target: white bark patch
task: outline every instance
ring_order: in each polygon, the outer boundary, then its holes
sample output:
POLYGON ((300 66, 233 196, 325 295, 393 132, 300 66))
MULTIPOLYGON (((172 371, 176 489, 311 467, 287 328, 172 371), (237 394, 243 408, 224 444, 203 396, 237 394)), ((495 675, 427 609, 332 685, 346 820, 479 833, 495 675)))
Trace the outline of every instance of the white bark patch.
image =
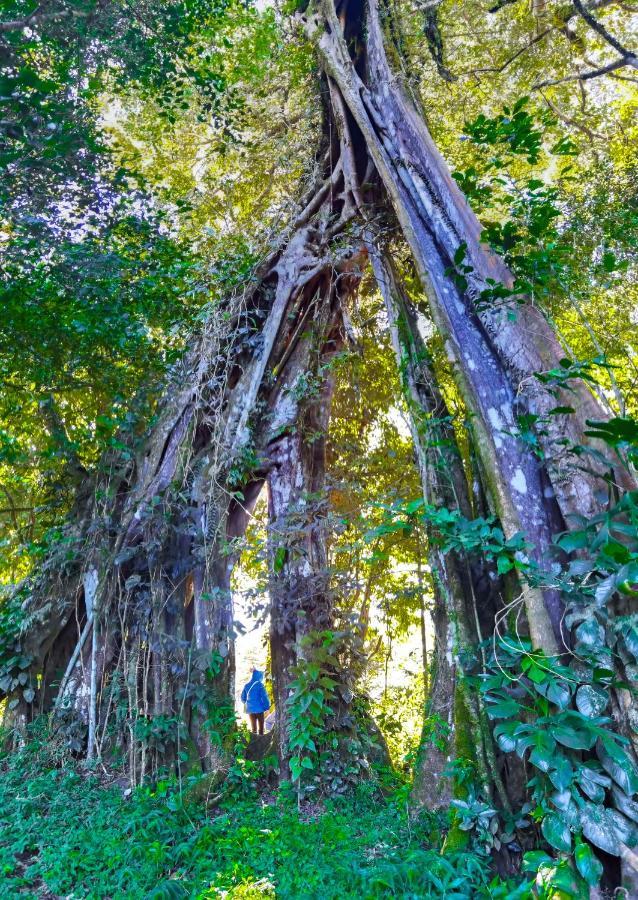
POLYGON ((452 345, 450 341, 446 341, 444 346, 448 360, 452 363, 456 363, 456 356, 452 345))
POLYGON ((98 573, 96 568, 94 566, 85 573, 83 580, 85 602, 87 617, 92 617, 94 612, 95 598, 97 592, 98 582, 98 573))
POLYGON ((499 433, 504 431, 504 424, 497 409, 491 406, 488 410, 488 418, 494 431, 493 437, 494 443, 497 449, 503 447, 503 441, 499 433))
POLYGON ((504 419, 507 424, 511 426, 515 423, 514 422, 511 404, 507 403, 503 403, 500 407, 504 419))
POLYGON ((488 410, 488 418, 493 428, 497 431, 504 431, 504 425, 502 421, 499 413, 497 409, 491 406, 488 410))
POLYGON ((476 370, 476 365, 474 361, 471 357, 467 357, 467 362, 468 368, 472 371, 476 370))
POLYGON ((520 467, 515 470, 514 475, 510 483, 514 490, 521 494, 527 494, 527 485, 525 475, 520 467))
POLYGON ((271 432, 275 433, 285 426, 294 422, 296 418, 298 404, 291 391, 280 398, 276 405, 275 412, 271 427, 271 432))
POLYGON ((432 322, 427 317, 421 313, 417 313, 417 328, 420 335, 424 342, 427 343, 433 336, 435 332, 435 329, 432 322))
POLYGON ((455 640, 454 642, 455 635, 453 623, 448 621, 447 634, 446 659, 451 668, 454 664, 454 658, 453 653, 455 640))

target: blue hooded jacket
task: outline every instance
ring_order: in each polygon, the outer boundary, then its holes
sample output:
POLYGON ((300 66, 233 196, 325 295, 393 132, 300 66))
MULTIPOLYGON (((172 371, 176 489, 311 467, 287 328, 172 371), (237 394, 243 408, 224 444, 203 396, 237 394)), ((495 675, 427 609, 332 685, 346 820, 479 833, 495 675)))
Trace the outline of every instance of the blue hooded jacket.
POLYGON ((249 713, 259 713, 266 712, 271 706, 267 691, 263 683, 264 673, 255 669, 252 675, 251 679, 244 687, 241 695, 241 699, 246 705, 246 711, 249 713))

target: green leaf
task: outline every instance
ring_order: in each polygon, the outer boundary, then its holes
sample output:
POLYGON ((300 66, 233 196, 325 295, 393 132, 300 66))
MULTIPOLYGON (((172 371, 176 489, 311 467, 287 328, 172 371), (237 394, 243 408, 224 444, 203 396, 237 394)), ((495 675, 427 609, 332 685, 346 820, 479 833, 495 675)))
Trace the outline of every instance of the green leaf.
POLYGON ((622 637, 628 650, 638 662, 638 629, 631 627, 622 631, 622 637))
POLYGON ((590 542, 590 536, 584 531, 575 531, 562 534, 557 540, 558 545, 567 553, 577 550, 586 548, 590 542))
POLYGON ((583 834, 591 843, 614 856, 620 856, 620 845, 613 820, 605 807, 586 802, 580 810, 580 817, 583 834))
POLYGON ((549 813, 543 819, 541 825, 542 834, 550 845, 559 851, 570 852, 572 842, 570 829, 568 825, 561 816, 556 813, 549 813))
POLYGON ((512 752, 516 749, 517 741, 515 734, 519 723, 511 722, 502 723, 495 727, 494 731, 494 735, 501 750, 506 753, 512 752))
POLYGON ((589 718, 594 718, 600 716, 605 710, 609 701, 609 696, 607 691, 602 688, 586 684, 579 687, 576 694, 576 705, 579 711, 585 716, 589 718))
POLYGON ((554 761, 555 745, 552 741, 544 739, 547 736, 543 736, 543 741, 539 740, 531 751, 529 760, 532 765, 544 772, 548 772, 554 761))
POLYGON ((577 827, 579 822, 578 817, 578 809, 572 795, 571 790, 566 790, 561 792, 557 792, 551 795, 551 800, 565 822, 571 827, 577 827))
POLYGON ((619 840, 626 846, 632 848, 638 844, 638 826, 616 809, 609 809, 608 814, 615 828, 619 840))
POLYGON ((634 800, 618 787, 616 785, 612 785, 612 794, 615 805, 624 815, 638 823, 638 801, 634 800))
POLYGON ((548 681, 551 676, 544 667, 537 665, 532 659, 525 672, 526 676, 534 683, 537 685, 548 681))
POLYGON ((529 851, 524 854, 522 867, 524 872, 537 872, 541 866, 552 866, 555 864, 555 860, 544 851, 529 851))
POLYGON ((487 707, 488 716, 493 719, 500 718, 510 718, 519 714, 521 706, 515 699, 508 699, 494 703, 490 703, 487 707))
POLYGON ((605 798, 605 789, 611 785, 611 779, 592 768, 591 766, 584 765, 579 767, 578 774, 578 783, 585 794, 592 800, 597 803, 602 803, 605 798))
POLYGON ((516 752, 522 758, 527 749, 531 750, 530 761, 544 772, 548 771, 555 749, 555 742, 551 735, 547 732, 538 727, 528 726, 528 732, 519 738, 516 743, 516 752))
POLYGON ((638 771, 634 762, 611 736, 606 739, 602 739, 597 742, 596 751, 602 766, 627 795, 631 796, 638 792, 638 771))
POLYGON ((590 886, 596 886, 599 882, 603 869, 602 865, 595 855, 591 847, 585 843, 579 843, 575 849, 574 855, 577 868, 580 874, 590 886))
POLYGON ((499 554, 497 558, 497 574, 502 575, 506 574, 514 568, 514 564, 508 555, 503 554, 499 554))
POLYGON ((583 750, 591 749, 596 741, 596 732, 587 725, 587 720, 579 718, 575 719, 567 712, 554 724, 550 725, 550 731, 554 738, 560 743, 572 749, 583 750))
POLYGON ((571 698, 571 692, 569 684, 561 678, 549 676, 549 680, 534 685, 537 691, 543 696, 563 710, 569 705, 571 698))
POLYGON ((283 546, 279 546, 276 551, 274 558, 273 565, 273 569, 276 574, 278 574, 282 571, 285 564, 287 553, 287 549, 283 546))
POLYGON ((558 755, 554 758, 552 770, 549 773, 549 777, 553 785, 557 790, 562 791, 568 788, 571 784, 573 779, 574 771, 570 761, 564 756, 558 755))
POLYGON ((467 251, 467 244, 464 242, 462 242, 457 249, 455 253, 453 258, 454 264, 458 266, 462 263, 465 258, 467 251))
POLYGON ((605 642, 605 630, 595 619, 591 619, 584 622, 576 629, 575 636, 578 643, 583 646, 589 649, 598 649, 604 646, 605 642))

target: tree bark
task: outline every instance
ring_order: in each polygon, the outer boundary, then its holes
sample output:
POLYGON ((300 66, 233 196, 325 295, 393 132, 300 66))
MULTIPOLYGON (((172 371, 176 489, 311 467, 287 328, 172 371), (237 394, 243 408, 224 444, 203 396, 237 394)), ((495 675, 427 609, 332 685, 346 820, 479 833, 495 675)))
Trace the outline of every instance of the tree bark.
MULTIPOLYGON (((412 796, 417 806, 446 806, 454 794, 454 782, 447 772, 451 758, 471 756, 485 790, 492 792, 488 754, 494 751, 486 746, 479 724, 482 713, 478 700, 468 692, 460 659, 464 653, 476 653, 481 637, 477 605, 482 602, 482 619, 492 622, 498 602, 494 589, 486 593, 481 585, 498 583, 486 570, 486 562, 454 552, 445 555, 437 548, 435 536, 429 533, 428 552, 434 598, 433 620, 435 633, 431 687, 424 712, 424 725, 412 796)), ((467 518, 473 517, 468 481, 448 410, 436 382, 431 360, 418 328, 417 314, 401 287, 388 252, 371 242, 369 249, 377 284, 384 299, 392 342, 409 412, 409 419, 425 502, 431 506, 458 511, 467 518)))
MULTIPOLYGON (((356 274, 360 242, 343 238, 355 210, 346 175, 347 156, 333 127, 318 159, 318 174, 291 225, 290 237, 262 263, 253 280, 221 302, 168 380, 156 419, 139 451, 108 452, 93 481, 83 485, 62 537, 36 576, 23 587, 26 632, 20 650, 29 657, 31 682, 39 685, 37 702, 20 709, 12 718, 22 724, 39 708, 45 712, 55 707, 57 721, 76 735, 75 747, 80 751, 90 729, 89 752, 104 749, 126 739, 130 748, 131 778, 143 777, 148 768, 148 749, 162 745, 153 729, 166 727, 155 718, 177 718, 189 732, 190 756, 197 757, 205 768, 215 764, 206 725, 210 702, 232 707, 234 660, 230 576, 235 557, 232 542, 242 534, 266 471, 261 460, 291 423, 291 393, 281 389, 299 349, 308 346, 305 331, 313 316, 334 322, 342 298, 356 274), (98 633, 88 619, 84 563, 87 558, 100 560, 100 577, 93 604, 105 626, 98 633), (69 667, 63 688, 65 715, 61 717, 58 682, 69 667), (121 720, 122 703, 126 709, 125 722, 108 729, 116 707, 121 720), (76 641, 69 640, 69 625, 78 621, 76 641)), ((180 731, 159 754, 169 761, 184 738, 180 731)))
MULTIPOLYGON (((562 516, 576 512, 586 516, 600 509, 596 494, 599 476, 568 465, 562 441, 565 436, 580 444, 586 420, 606 417, 584 382, 575 384, 579 406, 575 417, 548 417, 548 413, 560 403, 535 377, 537 373, 557 366, 564 355, 555 334, 539 310, 530 303, 498 312, 476 309, 474 301, 486 287, 488 278, 512 287, 513 279, 500 259, 480 243, 480 226, 439 154, 418 111, 410 103, 388 65, 376 0, 360 5, 321 0, 299 16, 317 49, 324 71, 354 123, 351 128, 368 155, 405 236, 430 305, 433 320, 445 340, 460 391, 473 418, 473 430, 491 506, 498 515, 507 537, 522 530, 531 544, 533 562, 544 572, 548 565, 552 534, 563 526, 562 516), (544 419, 539 435, 547 461, 547 471, 519 438, 516 415, 526 411, 544 419), (472 268, 464 289, 450 276, 456 253, 463 245, 472 268), (507 316, 515 311, 515 322, 507 316)), ((553 589, 527 590, 524 597, 533 644, 553 656, 563 648, 561 600, 553 589)))
POLYGON ((330 362, 343 344, 342 307, 358 283, 359 277, 357 272, 337 285, 332 278, 326 278, 313 321, 287 361, 275 405, 275 414, 268 430, 273 436, 267 446, 268 474, 270 597, 271 626, 270 633, 277 741, 283 776, 287 775, 290 752, 288 747, 289 698, 294 669, 304 654, 302 640, 314 633, 334 628, 334 610, 328 565, 326 516, 328 511, 325 490, 325 448, 334 383, 330 362))

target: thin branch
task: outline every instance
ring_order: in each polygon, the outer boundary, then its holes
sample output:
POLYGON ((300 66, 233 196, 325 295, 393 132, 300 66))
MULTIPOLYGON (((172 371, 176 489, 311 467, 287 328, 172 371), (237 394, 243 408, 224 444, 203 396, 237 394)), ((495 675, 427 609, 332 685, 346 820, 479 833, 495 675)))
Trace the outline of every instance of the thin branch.
POLYGON ((579 14, 588 25, 607 43, 612 47, 627 61, 626 64, 638 68, 638 57, 635 52, 628 49, 621 44, 605 27, 600 21, 593 16, 591 10, 586 7, 581 0, 573 0, 573 3, 579 14))
POLYGON ((638 84, 638 78, 629 76, 623 76, 615 74, 610 74, 610 77, 615 80, 621 81, 634 84, 638 84))
POLYGON ((607 136, 594 131, 583 123, 566 115, 541 91, 542 96, 549 109, 554 113, 559 120, 581 131, 587 135, 592 142, 596 139, 604 140, 607 136))
POLYGON ((499 11, 506 6, 519 1, 517 0, 499 0, 496 4, 488 9, 489 13, 493 14, 499 11))
POLYGON ((75 10, 67 9, 63 9, 52 12, 38 12, 43 8, 40 6, 31 14, 21 19, 11 20, 0 22, 0 33, 8 33, 13 31, 17 31, 49 21, 53 21, 67 18, 71 16, 80 17, 86 17, 87 14, 75 10))
POLYGON ((540 82, 532 86, 532 90, 539 90, 546 87, 552 86, 571 81, 587 81, 610 73, 628 65, 634 65, 627 58, 622 58, 612 62, 607 65, 597 69, 566 76, 562 78, 540 82))
POLYGON ((469 75, 492 73, 500 74, 512 63, 518 58, 547 36, 553 29, 548 27, 533 38, 533 39, 519 49, 501 65, 473 69, 460 72, 457 77, 463 77, 469 75))

